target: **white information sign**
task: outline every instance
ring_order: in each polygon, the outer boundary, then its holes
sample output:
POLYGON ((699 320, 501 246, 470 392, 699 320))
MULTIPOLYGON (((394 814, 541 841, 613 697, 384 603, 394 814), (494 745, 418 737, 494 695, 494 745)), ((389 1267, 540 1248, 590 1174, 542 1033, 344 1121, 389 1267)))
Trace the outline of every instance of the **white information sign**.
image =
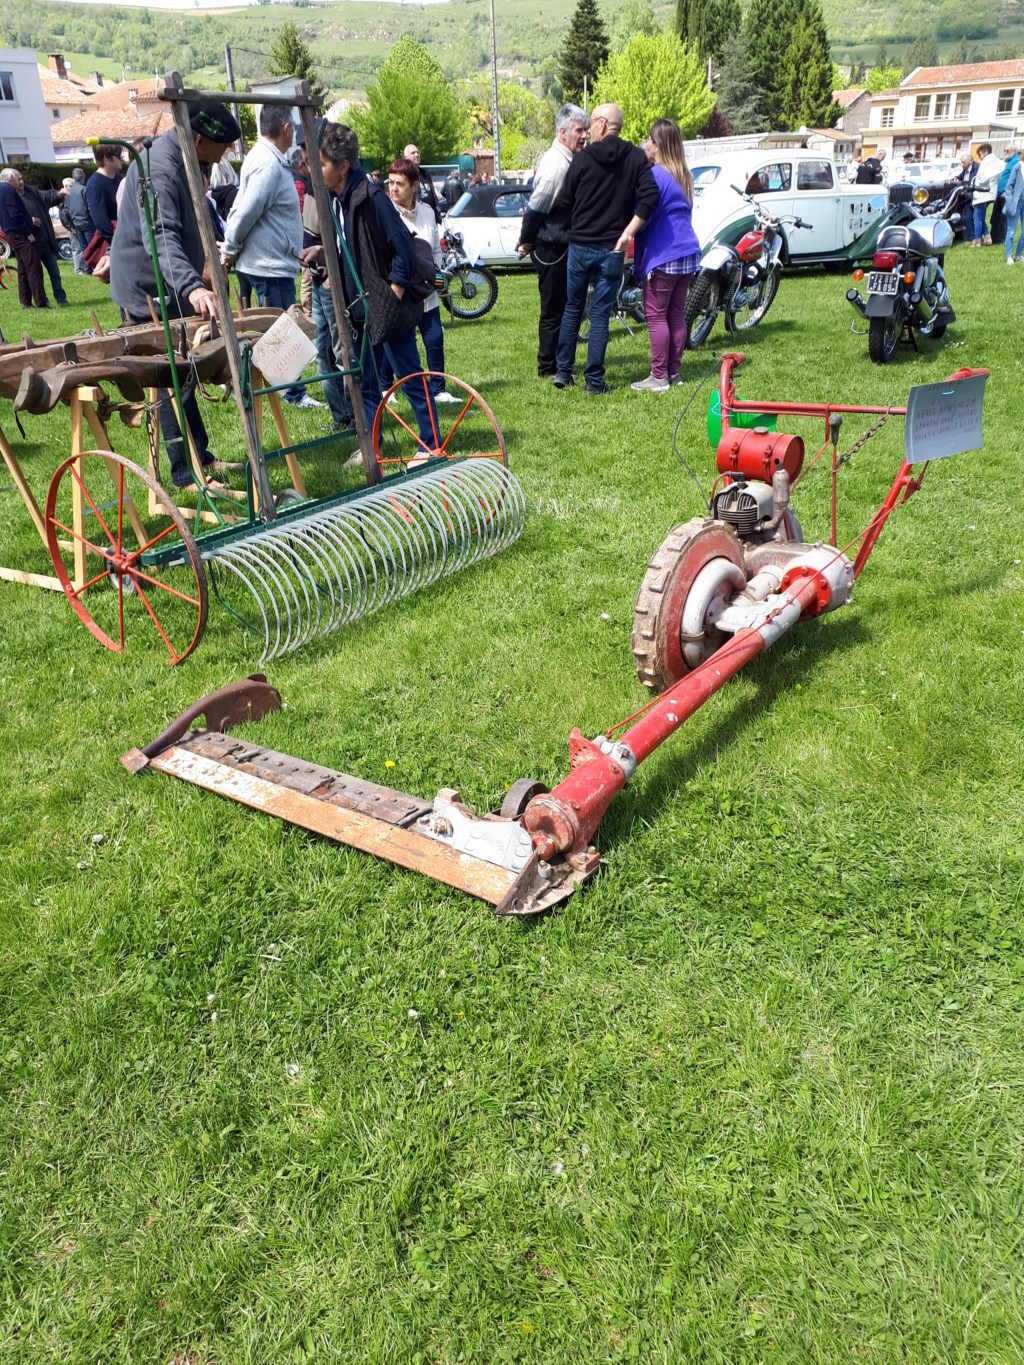
POLYGON ((298 379, 317 354, 315 345, 287 313, 283 313, 253 346, 253 358, 264 379, 272 386, 293 382, 298 379))
POLYGON ((914 465, 983 447, 982 405, 987 375, 983 374, 946 382, 915 386, 911 390, 908 398, 905 429, 905 443, 907 462, 914 465))

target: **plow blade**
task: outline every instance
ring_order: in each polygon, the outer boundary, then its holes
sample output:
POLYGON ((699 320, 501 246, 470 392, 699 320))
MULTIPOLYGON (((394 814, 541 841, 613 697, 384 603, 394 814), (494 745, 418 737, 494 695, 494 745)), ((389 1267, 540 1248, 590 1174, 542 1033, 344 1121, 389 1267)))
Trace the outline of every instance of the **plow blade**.
POLYGON ((538 913, 568 898, 584 878, 580 868, 542 863, 534 851, 530 836, 518 820, 475 815, 452 789, 442 789, 432 802, 223 734, 227 726, 266 715, 280 708, 280 695, 258 674, 198 701, 144 750, 132 749, 120 761, 133 774, 152 768, 319 835, 421 874, 494 905, 499 915, 520 916, 538 913), (188 728, 203 715, 207 728, 188 728))

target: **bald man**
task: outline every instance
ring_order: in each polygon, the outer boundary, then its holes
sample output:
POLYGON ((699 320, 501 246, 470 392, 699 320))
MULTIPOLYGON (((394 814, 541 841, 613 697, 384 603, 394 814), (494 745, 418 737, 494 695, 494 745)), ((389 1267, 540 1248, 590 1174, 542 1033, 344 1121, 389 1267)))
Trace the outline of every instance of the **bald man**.
POLYGON ((620 138, 624 115, 616 104, 598 105, 591 115, 590 145, 573 158, 555 207, 569 213, 567 280, 567 301, 560 328, 556 357, 555 388, 564 389, 574 383, 573 368, 588 287, 593 285, 584 392, 594 396, 610 391, 603 373, 610 317, 622 278, 624 254, 634 235, 658 205, 659 191, 644 150, 620 138))
POLYGON ((442 215, 440 211, 438 198, 431 175, 425 167, 421 166, 419 148, 414 144, 407 144, 404 150, 404 156, 415 164, 419 171, 419 177, 417 194, 418 199, 428 204, 431 208, 434 214, 436 222, 440 224, 442 215))

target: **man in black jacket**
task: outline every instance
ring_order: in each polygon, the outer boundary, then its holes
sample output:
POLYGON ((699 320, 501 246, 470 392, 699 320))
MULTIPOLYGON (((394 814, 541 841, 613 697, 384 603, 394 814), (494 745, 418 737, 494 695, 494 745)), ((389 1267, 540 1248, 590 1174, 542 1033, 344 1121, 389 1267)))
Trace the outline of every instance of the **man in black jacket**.
POLYGON ((608 103, 595 109, 591 116, 591 144, 573 159, 554 210, 570 212, 567 299, 559 334, 554 385, 562 389, 572 384, 576 349, 588 287, 593 285, 585 381, 586 394, 595 395, 610 391, 603 374, 610 316, 622 279, 624 252, 635 234, 658 205, 659 192, 644 150, 620 139, 623 117, 620 107, 608 103))
MULTIPOLYGON (((360 388, 368 424, 372 426, 382 396, 377 377, 386 360, 399 378, 422 370, 414 332, 422 314, 422 305, 407 290, 416 284, 413 238, 381 186, 374 185, 361 167, 357 134, 346 125, 325 122, 320 138, 320 158, 326 189, 339 201, 347 251, 342 254, 342 270, 347 309, 362 362, 360 388), (369 332, 370 348, 362 346, 365 331, 369 332), (350 256, 360 280, 355 280, 350 267, 350 256), (360 282, 368 307, 368 316, 360 294, 360 282)), ((413 409, 424 450, 433 451, 438 445, 436 409, 432 395, 419 384, 409 384, 406 395, 413 409)), ((316 266, 323 261, 325 246, 305 248, 300 257, 303 265, 316 266)))
POLYGON ((41 263, 48 273, 54 298, 59 307, 67 306, 68 300, 60 276, 58 245, 49 209, 59 205, 64 197, 64 191, 53 191, 26 184, 23 193, 23 201, 36 229, 35 235, 41 263))
MULTIPOLYGON (((215 296, 203 280, 205 253, 186 178, 183 157, 176 128, 155 139, 149 154, 150 179, 157 198, 156 242, 158 259, 169 313, 180 318, 198 314, 209 319, 215 315, 215 296)), ((150 304, 158 295, 149 238, 139 199, 138 169, 134 160, 127 174, 121 207, 110 251, 110 284, 112 296, 131 323, 150 322, 150 304)), ((240 137, 240 128, 225 106, 195 102, 187 106, 200 166, 215 166, 231 143, 240 137)), ((159 420, 175 487, 186 487, 194 483, 184 447, 171 392, 163 391, 160 396, 159 420)), ((182 390, 183 407, 193 443, 203 466, 214 463, 191 380, 182 390)))

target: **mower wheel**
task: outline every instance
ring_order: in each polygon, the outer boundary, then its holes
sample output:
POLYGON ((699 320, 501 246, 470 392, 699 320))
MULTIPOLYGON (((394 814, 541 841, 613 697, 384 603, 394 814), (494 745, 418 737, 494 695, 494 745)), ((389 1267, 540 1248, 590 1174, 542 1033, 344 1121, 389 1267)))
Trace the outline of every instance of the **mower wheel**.
POLYGON ((715 629, 712 617, 727 592, 746 580, 742 546, 732 528, 720 522, 698 518, 674 528, 650 560, 635 602, 631 645, 641 683, 657 693, 672 685, 716 650, 726 637, 715 629), (682 639, 685 615, 687 639, 682 639))
POLYGON ((536 795, 545 794, 550 789, 540 781, 527 778, 521 778, 513 782, 506 793, 500 809, 500 814, 503 819, 516 820, 521 818, 530 802, 536 795))

